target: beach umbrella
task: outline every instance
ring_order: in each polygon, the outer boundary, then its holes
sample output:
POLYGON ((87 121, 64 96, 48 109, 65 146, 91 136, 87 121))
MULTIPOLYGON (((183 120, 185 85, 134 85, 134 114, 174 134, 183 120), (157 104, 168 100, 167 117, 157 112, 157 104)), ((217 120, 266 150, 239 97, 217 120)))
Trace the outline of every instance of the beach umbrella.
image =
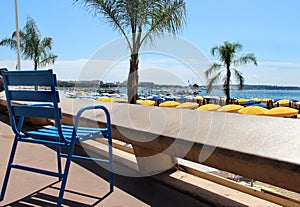
POLYGON ((291 101, 286 99, 281 99, 283 100, 279 100, 273 104, 275 105, 273 106, 290 106, 291 105, 291 101))
POLYGON ((215 104, 219 104, 221 99, 220 97, 216 96, 206 96, 202 97, 206 100, 206 103, 215 104))
POLYGON ((155 100, 163 101, 165 99, 163 97, 155 95, 147 97, 148 100, 156 101, 155 100))
POLYGON ((216 110, 219 112, 228 112, 233 113, 238 112, 240 109, 245 108, 243 106, 234 104, 230 104, 223 106, 220 108, 216 110))
POLYGON ((274 102, 276 102, 282 99, 278 98, 276 98, 275 100, 274 98, 274 102))
POLYGON ((155 101, 149 100, 137 100, 137 104, 138 103, 145 106, 154 106, 155 105, 155 101))
POLYGON ((196 96, 195 98, 194 96, 194 101, 195 99, 198 104, 199 107, 199 103, 201 105, 205 103, 203 103, 204 99, 202 96, 196 96))
POLYGON ((184 108, 195 109, 200 105, 198 103, 192 102, 186 102, 181 104, 177 106, 175 107, 177 108, 184 108))
POLYGON ((275 107, 277 108, 273 108, 269 110, 266 114, 268 116, 286 117, 288 117, 292 116, 297 115, 299 111, 296 109, 295 109, 288 107, 275 107))
POLYGON ((240 104, 243 106, 247 106, 252 105, 258 103, 259 103, 259 101, 253 100, 249 100, 243 103, 240 104))
POLYGON ((220 108, 222 106, 215 104, 205 104, 207 105, 203 105, 197 108, 197 110, 214 111, 220 108))
POLYGON ((175 97, 173 96, 166 96, 163 98, 167 101, 175 101, 175 97))
POLYGON ((175 101, 166 101, 164 102, 159 104, 159 107, 176 107, 181 104, 175 101))
POLYGON ((104 96, 97 98, 97 101, 106 102, 113 102, 113 98, 107 97, 108 96, 104 96))
POLYGON ((198 96, 194 97, 194 100, 201 100, 205 99, 201 96, 198 96))
POLYGON ((268 111, 268 109, 258 106, 250 106, 243 108, 238 111, 238 113, 243 114, 259 115, 265 115, 268 111))
POLYGON ((259 98, 252 98, 250 99, 258 102, 261 102, 261 99, 259 98))
POLYGON ((236 100, 239 102, 237 103, 241 104, 248 101, 249 100, 244 98, 240 98, 236 100))
POLYGON ((258 104, 254 104, 250 106, 257 106, 262 107, 268 109, 268 106, 266 104, 262 103, 256 103, 258 104))

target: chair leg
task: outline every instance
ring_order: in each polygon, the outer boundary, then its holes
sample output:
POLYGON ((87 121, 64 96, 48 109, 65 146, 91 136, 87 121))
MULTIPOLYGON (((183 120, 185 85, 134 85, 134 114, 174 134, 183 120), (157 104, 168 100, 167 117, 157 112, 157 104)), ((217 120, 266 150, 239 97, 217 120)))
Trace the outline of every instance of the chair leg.
POLYGON ((64 193, 65 189, 68 176, 69 171, 72 158, 72 156, 74 148, 75 143, 71 143, 70 146, 68 153, 67 159, 66 160, 65 167, 62 180, 61 186, 58 199, 57 206, 58 207, 60 207, 62 204, 64 193))
POLYGON ((109 144, 108 142, 109 150, 109 163, 110 167, 109 171, 110 179, 110 192, 113 192, 114 190, 114 179, 113 166, 113 162, 112 147, 112 140, 110 137, 108 140, 109 144))
POLYGON ((1 202, 4 198, 6 191, 6 187, 7 189, 8 182, 10 175, 11 170, 13 161, 14 159, 15 154, 18 142, 18 138, 16 137, 15 137, 11 152, 7 168, 3 183, 0 196, 0 200, 1 202))
MULTIPOLYGON (((57 157, 57 162, 58 172, 60 175, 62 171, 61 158, 61 147, 59 146, 56 147, 57 157)), ((61 179, 59 176, 59 181, 61 181, 61 179)))
MULTIPOLYGON (((112 170, 110 170, 110 192, 113 192, 114 190, 114 172, 113 174, 112 170)), ((112 162, 112 161, 113 160, 109 161, 112 162)), ((109 164, 112 165, 112 164, 113 163, 109 164)), ((112 168, 111 166, 110 168, 112 168)))

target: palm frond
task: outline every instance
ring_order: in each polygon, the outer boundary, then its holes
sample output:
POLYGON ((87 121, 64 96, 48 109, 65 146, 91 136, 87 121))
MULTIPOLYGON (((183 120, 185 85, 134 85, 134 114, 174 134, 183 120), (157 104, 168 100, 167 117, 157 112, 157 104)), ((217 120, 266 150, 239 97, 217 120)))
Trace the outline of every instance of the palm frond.
POLYGON ((44 59, 40 60, 38 66, 40 67, 44 67, 50 64, 54 64, 55 60, 59 57, 57 56, 52 54, 48 54, 48 56, 43 58, 44 59))
POLYGON ((242 73, 236 69, 231 69, 234 71, 234 75, 239 84, 239 90, 243 89, 244 85, 244 81, 245 81, 242 73))
POLYGON ((170 33, 174 34, 174 35, 182 30, 185 23, 186 23, 186 18, 185 20, 186 14, 186 6, 184 1, 182 0, 166 0, 165 3, 162 3, 163 7, 164 5, 163 12, 159 15, 158 19, 159 21, 163 20, 163 22, 157 25, 157 29, 161 30, 161 31, 170 33))
POLYGON ((142 45, 146 40, 153 44, 155 36, 160 36, 167 32, 175 35, 182 30, 184 25, 186 22, 186 12, 184 0, 162 0, 158 1, 140 0, 75 0, 74 3, 83 5, 85 9, 95 16, 100 16, 105 21, 111 25, 114 30, 119 30, 125 38, 132 53, 137 54, 142 45), (131 36, 127 36, 128 32, 131 36))
POLYGON ((222 67, 222 65, 218 63, 213 63, 204 73, 205 77, 208 78, 209 78, 211 74, 218 70, 222 67))
POLYGON ((220 48, 218 47, 220 46, 215 46, 211 48, 211 54, 214 56, 219 55, 220 48))
POLYGON ((11 49, 16 50, 17 48, 17 44, 15 39, 9 38, 5 38, 0 42, 0 46, 6 46, 10 48, 11 49))
POLYGON ((240 51, 244 48, 243 47, 239 42, 234 42, 233 44, 232 42, 232 46, 234 49, 235 53, 240 51))
POLYGON ((113 30, 118 30, 124 37, 131 51, 132 54, 133 52, 133 47, 128 35, 127 34, 126 29, 130 28, 129 26, 132 22, 132 18, 130 18, 130 15, 135 12, 133 12, 127 13, 129 6, 127 5, 128 1, 129 3, 132 1, 112 0, 75 0, 74 3, 76 3, 80 4, 91 14, 96 17, 100 15, 101 19, 112 26, 113 30))
MULTIPOLYGON (((21 52, 23 52, 26 45, 26 35, 23 31, 19 31, 20 48, 21 52)), ((16 38, 16 32, 14 32, 13 35, 14 38, 16 38)))
POLYGON ((255 55, 253 53, 249 53, 249 54, 242 55, 240 58, 235 61, 235 64, 240 65, 245 65, 249 63, 252 63, 257 66, 258 65, 257 62, 255 55))
POLYGON ((41 35, 41 33, 37 26, 35 21, 32 17, 28 16, 26 22, 26 23, 23 29, 22 30, 26 35, 35 37, 36 36, 40 37, 41 35))
POLYGON ((52 38, 48 37, 44 38, 40 41, 42 42, 40 43, 43 48, 47 48, 51 50, 52 49, 52 45, 53 41, 52 38))
POLYGON ((166 33, 169 33, 175 35, 180 32, 182 31, 183 27, 186 23, 186 6, 184 0, 163 0, 161 1, 154 1, 154 2, 151 8, 150 7, 151 12, 149 12, 148 21, 149 25, 143 25, 147 27, 148 27, 147 31, 145 35, 141 41, 141 44, 148 39, 152 40, 152 37, 157 36, 163 36, 165 32, 166 33))
POLYGON ((231 79, 228 80, 227 77, 225 77, 221 80, 223 80, 223 92, 224 92, 226 96, 226 100, 227 98, 226 103, 227 101, 228 100, 230 100, 230 89, 231 79), (229 94, 229 96, 226 95, 229 94))
POLYGON ((206 87, 207 93, 210 93, 212 90, 214 85, 220 80, 222 73, 222 71, 221 71, 219 72, 215 75, 215 76, 208 80, 207 86, 206 87))

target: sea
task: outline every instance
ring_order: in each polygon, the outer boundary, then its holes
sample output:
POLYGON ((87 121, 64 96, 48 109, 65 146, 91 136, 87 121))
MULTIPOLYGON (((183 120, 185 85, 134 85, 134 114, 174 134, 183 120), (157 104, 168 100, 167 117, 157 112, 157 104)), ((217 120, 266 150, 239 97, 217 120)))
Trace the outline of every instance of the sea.
MULTIPOLYGON (((231 98, 237 99, 242 98, 249 99, 253 98, 266 99, 272 99, 276 101, 284 99, 290 100, 295 102, 300 101, 300 90, 282 89, 275 89, 277 90, 272 89, 268 89, 262 90, 263 89, 255 90, 245 90, 247 89, 239 90, 233 90, 233 88, 230 92, 231 94, 231 98)), ((219 97, 226 97, 222 90, 215 90, 208 94, 205 90, 198 91, 171 89, 139 89, 138 91, 139 95, 146 97, 152 95, 177 96, 200 96, 204 97, 208 96, 219 97)), ((100 94, 95 95, 95 89, 93 93, 92 91, 86 93, 79 98, 86 98, 88 99, 97 97, 102 95, 100 94), (94 94, 91 96, 89 95, 94 94)), ((127 91, 125 88, 118 88, 117 91, 122 97, 126 97, 127 91)), ((72 90, 67 91, 71 93, 80 91, 80 89, 72 90)), ((61 94, 66 98, 66 91, 61 94)))
MULTIPOLYGON (((265 99, 266 98, 276 100, 280 100, 285 99, 295 101, 299 101, 300 99, 300 90, 231 90, 231 97, 234 98, 238 99, 239 98, 244 98, 248 99, 255 98, 265 99)), ((217 96, 224 97, 224 95, 222 91, 216 91, 211 94, 206 94, 205 92, 201 93, 204 97, 206 95, 211 95, 213 94, 217 96)))
MULTIPOLYGON (((239 99, 240 98, 250 99, 252 98, 267 99, 271 99, 276 101, 279 100, 285 99, 293 101, 299 101, 300 99, 300 90, 287 90, 289 89, 283 90, 276 90, 272 89, 274 90, 231 90, 230 92, 231 98, 239 99)), ((225 97, 225 95, 222 90, 215 90, 208 94, 205 90, 201 91, 197 91, 196 95, 203 96, 203 97, 208 96, 225 97)), ((176 91, 168 91, 172 94, 176 94, 176 91)), ((156 94, 159 94, 159 91, 157 91, 156 94)))

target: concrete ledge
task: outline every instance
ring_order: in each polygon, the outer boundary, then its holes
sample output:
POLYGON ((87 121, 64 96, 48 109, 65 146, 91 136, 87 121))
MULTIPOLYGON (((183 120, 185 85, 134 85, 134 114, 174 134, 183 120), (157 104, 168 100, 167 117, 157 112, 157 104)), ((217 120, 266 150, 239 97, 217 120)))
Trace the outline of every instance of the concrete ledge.
MULTIPOLYGON (((113 137, 122 141, 133 144, 135 146, 143 147, 151 150, 153 155, 161 153, 176 157, 184 158, 196 162, 264 182, 299 193, 300 179, 300 140, 298 135, 300 130, 300 121, 295 119, 252 116, 227 113, 211 112, 152 107, 114 103, 104 103, 84 100, 62 99, 62 109, 64 113, 64 123, 70 123, 75 112, 81 107, 87 105, 102 104, 108 107, 112 117, 113 131, 113 137)), ((104 117, 97 112, 93 112, 83 115, 89 120, 89 124, 94 125, 105 123, 104 117)))

